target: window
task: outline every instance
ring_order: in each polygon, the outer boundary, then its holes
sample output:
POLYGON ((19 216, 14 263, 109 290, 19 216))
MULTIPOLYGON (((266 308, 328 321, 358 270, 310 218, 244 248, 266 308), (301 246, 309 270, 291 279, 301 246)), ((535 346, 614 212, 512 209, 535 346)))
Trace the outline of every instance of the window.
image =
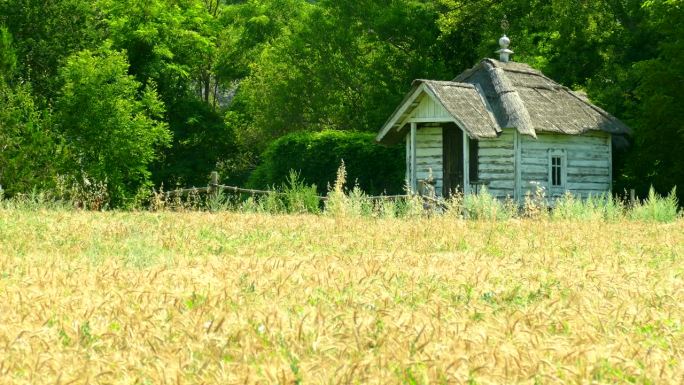
POLYGON ((566 154, 564 150, 549 150, 548 161, 549 166, 548 185, 550 189, 559 192, 565 189, 567 176, 566 163, 566 154))
POLYGON ((562 168, 562 158, 559 156, 552 156, 551 160, 551 164, 552 170, 551 168, 552 178, 552 187, 558 187, 562 186, 562 176, 561 172, 562 168))

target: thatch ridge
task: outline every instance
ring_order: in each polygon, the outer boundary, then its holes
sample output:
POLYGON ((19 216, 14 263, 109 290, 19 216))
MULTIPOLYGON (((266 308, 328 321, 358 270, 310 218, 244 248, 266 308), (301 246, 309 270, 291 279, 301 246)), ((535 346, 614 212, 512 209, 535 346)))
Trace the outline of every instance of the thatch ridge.
POLYGON ((516 89, 505 75, 503 69, 495 67, 489 63, 485 63, 485 67, 491 78, 492 83, 497 94, 500 102, 508 118, 506 127, 517 128, 520 133, 529 135, 536 138, 536 134, 529 114, 521 98, 516 89))
POLYGON ((490 103, 499 105, 495 109, 501 112, 497 118, 502 126, 515 127, 523 134, 534 136, 540 132, 553 132, 577 135, 590 131, 603 131, 615 134, 630 134, 631 130, 618 119, 569 88, 557 83, 539 71, 524 63, 512 62, 505 63, 494 59, 484 59, 473 67, 463 72, 454 79, 455 82, 480 82, 476 78, 478 73, 486 72, 488 79, 496 89, 496 100, 490 99, 490 103), (502 91, 502 84, 511 85, 502 91))

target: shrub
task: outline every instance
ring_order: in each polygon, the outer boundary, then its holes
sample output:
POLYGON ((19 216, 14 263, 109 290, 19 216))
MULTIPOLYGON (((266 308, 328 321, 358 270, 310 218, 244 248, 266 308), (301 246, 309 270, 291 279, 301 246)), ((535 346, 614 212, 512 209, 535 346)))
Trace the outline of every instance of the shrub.
POLYGON ((306 185, 296 171, 291 169, 286 180, 280 187, 269 187, 270 193, 259 196, 251 196, 235 205, 237 209, 243 212, 255 212, 275 214, 289 213, 294 214, 298 214, 309 213, 316 214, 320 213, 320 199, 317 193, 315 185, 306 185))
MULTIPOLYGON (((478 194, 471 194, 462 198, 462 207, 467 218, 478 219, 485 219, 498 220, 509 219, 513 217, 517 214, 517 205, 512 200, 507 200, 503 202, 490 194, 485 186, 478 194)), ((453 204, 453 210, 459 205, 453 204)), ((453 202, 459 202, 456 198, 453 202)))
POLYGON ((283 187, 284 205, 288 213, 318 213, 320 210, 320 201, 315 185, 306 186, 297 171, 290 170, 289 175, 283 187))
POLYGON ((550 216, 554 219, 596 220, 616 220, 622 218, 624 214, 624 208, 621 202, 614 199, 608 194, 594 195, 590 195, 585 199, 578 198, 568 192, 556 201, 550 216))
POLYGON ((630 210, 629 217, 632 219, 647 221, 664 222, 671 222, 677 219, 678 202, 676 194, 676 187, 671 190, 667 197, 663 197, 656 193, 652 186, 649 190, 648 198, 644 202, 638 203, 630 210))
POLYGON ((252 188, 264 188, 285 183, 291 169, 297 171, 301 179, 307 183, 316 185, 318 194, 325 194, 327 186, 335 182, 337 168, 343 159, 346 163, 346 179, 368 194, 377 195, 384 193, 393 194, 402 193, 405 173, 404 149, 400 146, 386 147, 374 143, 374 134, 368 133, 333 131, 329 130, 315 133, 307 132, 295 133, 282 137, 270 144, 261 157, 262 162, 250 175, 247 185, 252 188))

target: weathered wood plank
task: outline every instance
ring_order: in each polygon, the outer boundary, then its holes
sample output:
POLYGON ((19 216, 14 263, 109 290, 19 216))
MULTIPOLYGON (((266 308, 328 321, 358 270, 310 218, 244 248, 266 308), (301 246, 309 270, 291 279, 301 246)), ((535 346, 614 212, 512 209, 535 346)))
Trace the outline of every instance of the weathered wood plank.
POLYGON ((419 148, 437 148, 441 149, 442 147, 442 142, 440 141, 423 141, 417 140, 417 144, 419 148))
POLYGON ((479 181, 482 182, 487 182, 492 183, 496 181, 497 182, 503 182, 514 183, 514 179, 511 177, 507 175, 497 174, 491 174, 484 176, 480 176, 479 181))
POLYGON ((544 183, 548 183, 548 173, 522 173, 521 178, 524 181, 544 181, 544 183))
POLYGON ((479 164, 500 165, 512 165, 514 164, 513 159, 512 157, 501 157, 479 156, 479 164))
POLYGON ((443 157, 440 155, 432 155, 428 156, 422 156, 417 159, 418 162, 423 162, 440 163, 440 165, 443 161, 443 157))
POLYGON ((505 140, 494 140, 490 141, 486 141, 488 142, 482 141, 478 142, 479 149, 480 148, 504 148, 508 149, 513 150, 514 146, 512 140, 511 141, 505 140))
POLYGON ((567 184, 567 188, 573 191, 585 190, 598 191, 607 191, 611 188, 608 182, 604 183, 595 183, 583 182, 579 183, 569 182, 567 184))
POLYGON ((605 144, 605 136, 596 136, 574 135, 558 135, 539 133, 536 139, 526 136, 522 137, 523 146, 529 143, 539 143, 546 142, 544 143, 564 144, 568 143, 579 144, 587 144, 596 143, 605 144))
POLYGON ((513 195, 514 191, 511 189, 487 189, 488 193, 495 198, 503 200, 508 198, 513 199, 513 195))
POLYGON ((430 97, 425 95, 422 99, 414 112, 412 116, 416 118, 422 118, 445 117, 450 117, 450 114, 444 109, 442 105, 437 102, 430 97))
POLYGON ((609 176, 610 172, 609 168, 603 167, 571 167, 569 166, 567 170, 568 177, 569 176, 609 176))
POLYGON ((568 158, 568 167, 585 167, 604 168, 608 168, 610 164, 608 159, 594 160, 584 160, 574 159, 568 158))
POLYGON ((522 174, 529 173, 548 173, 548 164, 542 165, 532 165, 523 163, 521 166, 521 172, 522 174))
POLYGON ((582 144, 574 143, 570 142, 557 145, 552 144, 547 142, 529 142, 524 144, 523 145, 523 149, 541 150, 554 149, 564 149, 567 151, 588 151, 607 152, 608 148, 603 144, 582 144))
POLYGON ((532 158, 537 158, 539 159, 546 158, 548 151, 548 149, 539 149, 521 148, 521 159, 532 158))
POLYGON ((416 157, 420 157, 441 156, 443 152, 442 148, 422 148, 418 147, 417 149, 416 147, 416 157))
POLYGON ((606 151, 568 151, 568 158, 584 160, 589 160, 608 159, 608 155, 606 151))
POLYGON ((420 143, 432 142, 436 142, 441 143, 441 134, 437 134, 433 135, 434 134, 429 134, 427 135, 417 135, 417 141, 420 143))
POLYGON ((478 172, 483 173, 489 172, 510 175, 512 179, 514 176, 514 166, 511 164, 506 165, 496 164, 479 164, 478 168, 478 172))
POLYGON ((494 180, 489 182, 487 186, 487 188, 491 190, 500 189, 510 190, 512 195, 512 193, 514 189, 514 180, 494 180))
POLYGON ((521 162, 521 166, 548 166, 548 158, 547 156, 543 157, 532 157, 526 156, 528 157, 522 157, 521 162))
POLYGON ((493 148, 480 148, 478 151, 480 156, 508 157, 513 158, 514 154, 513 150, 511 149, 493 148))
POLYGON ((568 183, 586 183, 584 182, 591 183, 604 183, 609 184, 610 181, 608 172, 602 175, 568 175, 568 183))
POLYGON ((426 126, 419 128, 418 132, 420 135, 431 134, 437 135, 441 135, 442 131, 442 127, 437 127, 439 126, 433 127, 424 127, 426 126))

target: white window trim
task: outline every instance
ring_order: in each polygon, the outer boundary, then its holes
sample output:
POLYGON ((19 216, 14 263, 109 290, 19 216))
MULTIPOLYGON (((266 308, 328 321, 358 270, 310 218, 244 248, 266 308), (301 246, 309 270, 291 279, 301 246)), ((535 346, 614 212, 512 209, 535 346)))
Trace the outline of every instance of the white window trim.
POLYGON ((567 152, 563 149, 553 149, 548 151, 548 191, 553 194, 554 193, 562 193, 566 191, 567 185, 567 152), (552 159, 555 157, 560 157, 561 161, 561 184, 557 186, 553 186, 553 170, 552 159))

